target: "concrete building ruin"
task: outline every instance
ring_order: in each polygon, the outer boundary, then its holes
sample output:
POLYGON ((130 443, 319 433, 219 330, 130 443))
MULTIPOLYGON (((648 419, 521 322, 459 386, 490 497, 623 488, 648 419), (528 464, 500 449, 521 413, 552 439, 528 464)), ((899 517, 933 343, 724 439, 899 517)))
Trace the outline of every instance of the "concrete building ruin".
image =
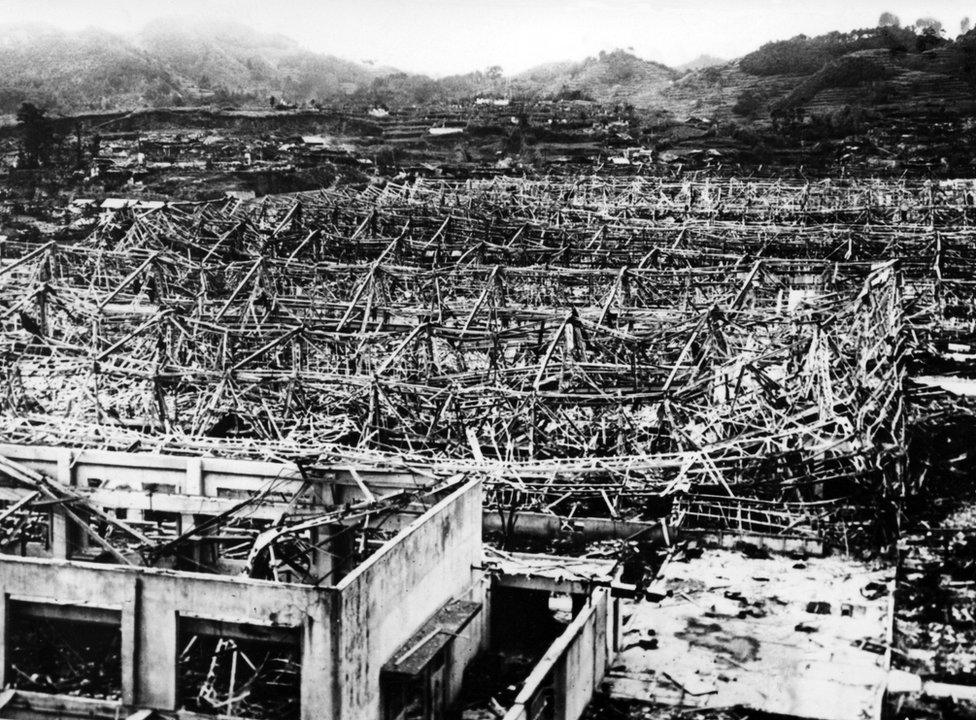
POLYGON ((594 696, 710 710, 741 703, 755 711, 834 720, 877 715, 890 688, 895 601, 892 557, 857 558, 898 540, 906 501, 919 490, 905 453, 915 406, 946 401, 938 383, 923 391, 909 379, 909 349, 936 345, 971 318, 974 211, 967 186, 866 180, 851 184, 599 177, 390 182, 265 198, 114 210, 83 237, 2 244, 3 355, 0 584, 5 604, 2 717, 202 716, 441 720, 484 711, 507 720, 580 720, 594 696), (75 676, 50 662, 63 654, 29 650, 76 638, 89 656, 75 676), (795 670, 781 694, 762 692, 775 658, 795 670), (772 589, 782 575, 803 571, 811 598, 772 589), (844 700, 829 708, 816 699, 830 693, 844 700))
MULTIPOLYGON (((71 462, 71 452, 29 460, 34 466, 70 468, 75 477, 58 488, 92 487, 90 500, 107 511, 125 510, 128 517, 147 512, 170 514, 180 519, 180 533, 171 546, 173 568, 93 564, 80 559, 102 551, 92 534, 86 543, 70 510, 63 504, 52 512, 50 558, 27 543, 25 558, 4 557, 0 571, 7 607, 7 663, 17 665, 10 655, 10 631, 22 618, 41 617, 102 626, 119 635, 121 646, 118 686, 123 706, 174 710, 181 705, 182 679, 180 665, 188 639, 198 636, 281 645, 300 677, 293 680, 301 713, 283 713, 295 717, 358 717, 379 712, 381 659, 391 658, 425 620, 455 603, 465 611, 443 630, 466 629, 449 640, 453 674, 447 674, 447 697, 455 695, 466 658, 484 643, 485 582, 474 571, 481 557, 481 481, 460 479, 439 492, 421 493, 416 498, 428 508, 400 515, 396 504, 377 504, 378 516, 390 518, 393 537, 376 548, 362 563, 341 568, 331 562, 332 552, 318 552, 308 575, 259 579, 228 573, 252 560, 225 558, 226 539, 196 542, 186 558, 178 543, 216 517, 226 516, 242 504, 233 496, 275 480, 282 494, 297 495, 287 484, 304 484, 300 478, 285 476, 254 463, 113 454, 101 460, 71 462), (198 562, 207 573, 177 569, 198 562), (120 476, 128 490, 117 489, 120 476)), ((309 488, 309 502, 292 509, 299 518, 343 506, 320 501, 342 485, 325 482, 309 488)), ((314 525, 301 532, 322 537, 345 530, 339 517, 334 522, 314 525)), ((246 516, 253 521, 286 511, 281 503, 263 502, 257 513, 246 516)), ((27 497, 32 491, 19 487, 6 492, 27 497)), ((18 677, 5 677, 5 683, 17 687, 18 677)), ((396 497, 403 491, 386 489, 396 497)))
MULTIPOLYGON (((437 718, 461 694, 465 668, 488 646, 491 576, 484 571, 482 544, 482 480, 461 474, 435 484, 407 473, 373 473, 342 467, 315 482, 290 464, 42 447, 4 446, 4 497, 14 509, 47 498, 47 536, 22 536, 0 560, 0 585, 4 599, 4 711, 10 717, 59 717, 65 712, 108 718, 146 708, 166 714, 185 707, 202 691, 227 694, 226 713, 251 718, 255 705, 273 717, 318 718, 400 717, 408 706, 437 718), (99 638, 90 646, 119 654, 113 678, 101 678, 101 687, 118 699, 85 699, 84 683, 69 696, 31 691, 44 667, 35 656, 49 650, 19 636, 35 619, 54 623, 64 631, 99 638), (140 558, 128 548, 150 541, 130 524, 148 516, 176 525, 171 539, 156 539, 154 558, 140 558), (287 703, 268 706, 233 700, 235 681, 254 697, 269 697, 267 683, 278 686, 287 703), (210 666, 203 682, 191 666, 193 644, 208 645, 210 666), (308 563, 286 557, 279 573, 274 558, 295 549, 285 539, 302 537, 308 563), (268 548, 268 557, 235 551, 248 537, 268 548), (228 537, 236 518, 265 531, 228 537), (252 665, 255 654, 287 666, 287 672, 252 665)), ((586 607, 571 630, 600 633, 587 639, 591 686, 601 678, 608 658, 608 590, 571 586, 586 607)), ((538 579, 535 590, 557 591, 565 581, 538 579)), ((179 717, 199 716, 183 709, 179 717)))

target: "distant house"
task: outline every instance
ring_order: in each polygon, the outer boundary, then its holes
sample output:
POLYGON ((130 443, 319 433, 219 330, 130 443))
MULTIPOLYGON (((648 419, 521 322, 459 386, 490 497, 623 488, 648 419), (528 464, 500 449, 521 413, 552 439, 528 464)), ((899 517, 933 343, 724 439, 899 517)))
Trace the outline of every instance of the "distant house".
POLYGON ((331 143, 330 139, 321 135, 306 135, 301 138, 303 143, 307 145, 318 146, 325 146, 331 143))
POLYGON ((162 208, 166 206, 165 201, 120 198, 106 198, 99 206, 103 215, 109 216, 118 211, 127 208, 138 210, 154 210, 162 208))
POLYGON ((73 200, 72 200, 68 207, 68 212, 76 214, 83 214, 93 210, 97 207, 97 203, 95 199, 87 198, 78 198, 73 200))
POLYGON ((428 129, 428 133, 433 136, 441 136, 458 135, 463 134, 465 128, 461 127, 433 127, 428 129))
POLYGON ((498 98, 480 97, 475 100, 475 104, 485 106, 490 105, 500 107, 507 107, 510 103, 510 99, 504 98, 498 98))

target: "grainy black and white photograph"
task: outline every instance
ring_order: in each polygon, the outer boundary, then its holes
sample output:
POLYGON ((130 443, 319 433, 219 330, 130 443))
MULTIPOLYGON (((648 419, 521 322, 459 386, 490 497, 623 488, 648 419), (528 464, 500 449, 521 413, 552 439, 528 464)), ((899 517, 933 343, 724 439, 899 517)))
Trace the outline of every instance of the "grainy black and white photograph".
POLYGON ((0 0, 0 720, 976 720, 976 5, 959 0, 0 0))

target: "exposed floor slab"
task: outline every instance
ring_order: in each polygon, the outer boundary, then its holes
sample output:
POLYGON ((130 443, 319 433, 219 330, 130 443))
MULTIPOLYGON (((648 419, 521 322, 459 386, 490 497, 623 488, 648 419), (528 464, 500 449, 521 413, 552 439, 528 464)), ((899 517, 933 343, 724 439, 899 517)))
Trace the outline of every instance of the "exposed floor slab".
POLYGON ((654 587, 661 592, 659 602, 646 599, 630 604, 620 652, 607 680, 610 697, 688 707, 713 708, 740 706, 771 713, 826 720, 859 720, 879 717, 887 675, 891 614, 890 586, 895 569, 842 558, 747 557, 739 552, 715 549, 687 561, 667 561, 654 587))

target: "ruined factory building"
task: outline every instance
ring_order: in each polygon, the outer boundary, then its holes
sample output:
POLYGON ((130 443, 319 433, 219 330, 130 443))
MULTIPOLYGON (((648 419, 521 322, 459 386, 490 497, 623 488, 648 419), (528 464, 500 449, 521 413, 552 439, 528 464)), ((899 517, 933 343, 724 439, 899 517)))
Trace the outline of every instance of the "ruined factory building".
MULTIPOLYGON (((909 179, 812 179, 642 172, 643 158, 618 145, 592 171, 425 177, 408 172, 376 177, 299 192, 239 194, 196 202, 104 197, 32 232, 12 232, 0 245, 4 393, 0 393, 0 595, 4 600, 2 718, 209 716, 295 720, 592 720, 769 714, 836 720, 877 718, 893 696, 974 692, 948 683, 969 672, 959 654, 924 660, 933 619, 924 593, 901 592, 915 576, 940 577, 937 558, 969 550, 954 534, 973 522, 963 513, 899 553, 912 508, 928 502, 934 483, 962 485, 955 437, 921 432, 919 417, 954 428, 961 377, 953 363, 972 362, 973 182, 924 183, 909 179), (932 435, 946 446, 942 465, 917 449, 932 435)), ((463 143, 480 134, 449 112, 419 110, 369 125, 386 140, 463 143)), ((286 143, 310 163, 348 150, 300 143, 301 136, 333 137, 331 128, 296 127, 251 146, 257 155, 286 143)), ((946 594, 971 598, 970 566, 947 567, 946 594)), ((202 132, 185 150, 204 173, 216 135, 202 132)))
POLYGON ((479 477, 457 474, 440 483, 413 473, 336 467, 311 479, 293 464, 14 445, 0 446, 1 495, 13 510, 34 502, 34 511, 23 521, 37 526, 0 556, 4 685, 0 715, 5 718, 64 717, 203 717, 207 715, 290 718, 436 718, 465 695, 477 697, 464 672, 492 648, 490 631, 508 616, 546 617, 553 594, 567 598, 570 622, 540 639, 538 662, 525 669, 523 689, 511 711, 541 702, 558 704, 563 717, 576 717, 603 677, 616 641, 616 602, 609 595, 617 564, 591 560, 572 577, 558 571, 560 558, 546 555, 543 567, 530 556, 495 552, 487 563, 482 552, 482 483, 479 477), (150 517, 170 533, 149 538, 139 530, 150 517), (589 679, 581 687, 565 673, 569 661, 589 679), (227 695, 223 706, 201 701, 227 695), (70 665, 58 661, 64 651, 72 654, 70 665), (298 545, 314 550, 302 556, 298 545))

